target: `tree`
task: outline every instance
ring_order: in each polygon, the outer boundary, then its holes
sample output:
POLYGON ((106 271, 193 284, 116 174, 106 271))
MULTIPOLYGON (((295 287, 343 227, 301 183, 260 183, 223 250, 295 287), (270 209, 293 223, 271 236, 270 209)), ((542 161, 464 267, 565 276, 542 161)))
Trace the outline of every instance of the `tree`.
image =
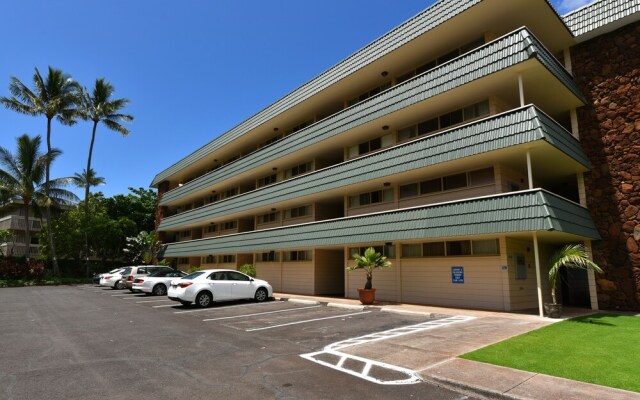
MULTIPOLYGON (((81 93, 81 105, 79 109, 79 115, 83 120, 93 121, 92 133, 88 155, 86 171, 92 171, 91 164, 96 132, 98 124, 101 123, 109 129, 117 132, 126 137, 130 132, 119 122, 133 122, 134 116, 119 113, 119 111, 128 105, 130 101, 126 98, 116 99, 112 99, 115 88, 109 83, 102 78, 95 81, 95 85, 91 93, 85 88, 81 93)), ((88 198, 91 185, 89 179, 85 183, 85 200, 88 198)))
POLYGON ((32 138, 25 134, 17 138, 17 150, 15 155, 5 148, 0 146, 0 190, 5 198, 16 199, 23 204, 25 216, 25 240, 26 246, 25 255, 28 261, 30 257, 30 244, 31 240, 29 218, 31 209, 34 205, 48 207, 52 205, 68 204, 79 199, 73 194, 63 188, 70 182, 70 178, 61 178, 50 180, 47 186, 44 181, 45 169, 62 153, 57 149, 51 149, 46 155, 40 152, 41 139, 39 135, 32 138))
POLYGON ((372 289, 372 275, 374 270, 391 267, 391 262, 387 260, 387 258, 376 252, 373 247, 368 247, 362 256, 356 253, 352 255, 353 259, 355 260, 355 264, 347 268, 348 271, 353 271, 359 269, 364 269, 366 272, 366 284, 364 289, 372 289))
POLYGON ((552 303, 557 305, 556 298, 557 283, 560 275, 560 270, 563 268, 592 269, 596 272, 603 273, 599 266, 590 260, 587 255, 583 244, 569 244, 561 248, 552 255, 549 261, 550 263, 549 278, 551 289, 552 303))
POLYGON ((131 193, 126 195, 116 195, 110 198, 105 199, 105 203, 108 215, 113 219, 124 217, 131 219, 137 225, 137 232, 145 231, 149 232, 155 229, 155 215, 157 195, 155 191, 142 188, 135 189, 129 186, 131 193))
POLYGON ((1 229, 0 230, 0 256, 4 256, 5 255, 3 251, 1 246, 7 243, 12 236, 11 232, 7 230, 1 229))
POLYGON ((103 185, 107 182, 104 177, 97 176, 97 174, 93 168, 90 168, 88 174, 86 169, 82 169, 82 173, 75 173, 72 179, 75 186, 79 188, 85 188, 86 186, 93 187, 103 185))
MULTIPOLYGON (((32 78, 33 82, 33 91, 15 77, 11 77, 9 88, 12 98, 0 97, 0 101, 6 108, 23 114, 35 116, 44 115, 47 121, 47 149, 48 161, 45 166, 44 192, 48 197, 52 188, 50 181, 50 164, 53 159, 51 141, 51 122, 55 116, 63 125, 74 125, 77 112, 77 107, 80 103, 81 86, 73 81, 70 76, 50 66, 45 80, 36 67, 32 78)), ((52 235, 48 230, 49 243, 55 275, 59 275, 59 272, 52 235)), ((49 204, 45 204, 45 218, 47 222, 47 229, 50 230, 51 213, 49 204)))
POLYGON ((124 251, 129 255, 130 259, 133 263, 143 262, 147 264, 155 263, 157 260, 157 256, 163 246, 158 239, 155 231, 148 232, 142 231, 136 236, 127 238, 127 244, 124 251))

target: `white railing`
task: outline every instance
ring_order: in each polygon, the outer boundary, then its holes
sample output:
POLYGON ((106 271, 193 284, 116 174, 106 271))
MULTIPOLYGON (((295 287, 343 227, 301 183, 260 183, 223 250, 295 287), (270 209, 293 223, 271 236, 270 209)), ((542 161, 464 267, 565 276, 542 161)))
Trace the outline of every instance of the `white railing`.
MULTIPOLYGON (((0 245, 0 248, 5 256, 15 256, 19 257, 25 255, 26 246, 22 243, 16 243, 11 242, 0 245)), ((39 245, 33 245, 33 243, 30 247, 30 256, 37 256, 40 254, 39 245)))

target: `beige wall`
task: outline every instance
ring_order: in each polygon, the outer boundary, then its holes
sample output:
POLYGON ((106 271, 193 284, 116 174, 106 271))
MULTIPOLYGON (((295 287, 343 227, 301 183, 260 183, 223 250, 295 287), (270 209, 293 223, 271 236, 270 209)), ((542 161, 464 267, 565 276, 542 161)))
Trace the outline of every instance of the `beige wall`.
MULTIPOLYGON (((383 301, 400 301, 400 295, 401 291, 400 284, 400 271, 398 260, 394 259, 388 259, 393 265, 389 268, 374 271, 372 279, 372 284, 376 291, 376 299, 383 301)), ((359 295, 357 289, 363 289, 366 283, 366 273, 362 270, 358 270, 347 272, 346 268, 354 264, 354 262, 350 255, 346 255, 348 251, 348 246, 345 250, 344 262, 345 274, 345 297, 358 299, 359 295)))
POLYGON ((494 183, 489 185, 477 186, 464 189, 444 191, 439 193, 414 197, 400 200, 399 207, 401 208, 417 206, 457 200, 495 194, 497 193, 494 183))
POLYGON ((286 293, 303 294, 311 295, 314 294, 314 262, 282 262, 282 291, 286 293))
MULTIPOLYGON (((532 308, 538 308, 536 270, 533 241, 522 240, 507 238, 507 250, 509 273, 509 284, 511 288, 511 301, 513 310, 518 310, 532 308), (527 275, 526 279, 515 279, 516 273, 516 254, 521 254, 525 256, 527 275)), ((544 303, 550 301, 550 287, 548 277, 548 260, 552 250, 548 246, 540 245, 541 285, 542 294, 544 303)))
POLYGON ((258 280, 259 279, 266 280, 272 286, 274 291, 279 292, 283 291, 282 288, 282 264, 279 262, 256 262, 255 265, 258 280))
POLYGON ((504 166, 503 165, 499 165, 494 168, 496 180, 496 183, 500 185, 498 192, 508 192, 509 190, 508 184, 511 182, 520 186, 520 190, 526 190, 529 188, 528 179, 525 172, 520 172, 504 166))
MULTIPOLYGON (((283 219, 281 225, 284 226, 294 225, 299 224, 311 222, 314 222, 314 215, 309 215, 311 216, 306 216, 297 218, 289 219, 283 219)), ((261 225, 261 229, 263 229, 262 227, 261 225)))
POLYGON ((314 259, 315 269, 314 273, 315 285, 315 294, 334 295, 344 293, 344 273, 343 266, 344 252, 341 250, 324 250, 318 249, 314 251, 314 259))

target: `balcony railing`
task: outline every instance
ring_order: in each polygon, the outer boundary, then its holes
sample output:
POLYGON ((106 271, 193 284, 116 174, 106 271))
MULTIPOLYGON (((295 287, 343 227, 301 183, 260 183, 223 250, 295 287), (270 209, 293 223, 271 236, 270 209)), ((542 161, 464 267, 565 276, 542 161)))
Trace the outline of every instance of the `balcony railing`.
MULTIPOLYGON (((22 216, 12 215, 4 218, 0 218, 0 229, 9 230, 25 230, 25 218, 22 216)), ((42 227, 40 220, 33 218, 29 218, 30 222, 30 229, 34 231, 39 231, 42 227)))
MULTIPOLYGON (((22 243, 7 242, 1 245, 0 244, 0 248, 3 254, 7 256, 15 256, 19 257, 25 255, 26 246, 22 243)), ((39 245, 32 244, 30 247, 30 256, 38 256, 40 253, 39 245)))

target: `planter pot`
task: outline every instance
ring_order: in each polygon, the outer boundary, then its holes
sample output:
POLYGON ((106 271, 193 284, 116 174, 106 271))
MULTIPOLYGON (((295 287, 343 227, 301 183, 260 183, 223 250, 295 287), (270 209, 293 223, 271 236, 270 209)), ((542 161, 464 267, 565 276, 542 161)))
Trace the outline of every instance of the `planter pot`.
POLYGON ((561 317, 562 311, 562 304, 548 303, 544 303, 543 305, 544 311, 547 317, 553 318, 557 318, 561 317))
POLYGON ((375 301, 375 293, 376 289, 358 289, 360 302, 364 305, 370 305, 374 303, 375 301))

